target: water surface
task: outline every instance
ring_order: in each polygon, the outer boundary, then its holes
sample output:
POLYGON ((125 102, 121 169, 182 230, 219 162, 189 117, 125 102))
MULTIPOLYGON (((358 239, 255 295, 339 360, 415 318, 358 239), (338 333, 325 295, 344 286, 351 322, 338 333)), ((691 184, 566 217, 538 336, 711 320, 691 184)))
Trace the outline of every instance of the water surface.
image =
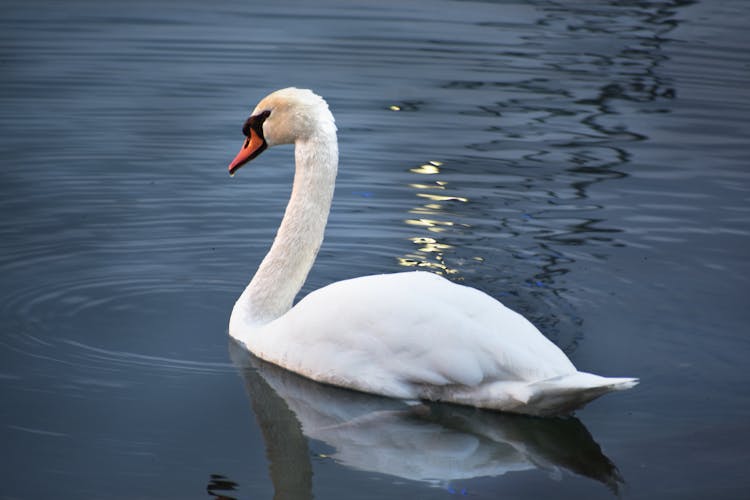
POLYGON ((0 211, 0 437, 3 447, 0 498, 255 498, 286 494, 301 498, 443 498, 454 495, 484 498, 613 498, 745 498, 750 481, 746 473, 750 424, 747 359, 750 192, 748 167, 750 44, 744 28, 750 9, 742 0, 565 3, 548 1, 325 2, 45 2, 5 2, 0 27, 0 211), (264 366, 231 345, 226 332, 231 306, 267 250, 290 190, 292 149, 271 150, 230 180, 225 168, 241 144, 240 126, 261 96, 289 85, 312 88, 328 99, 338 122, 342 165, 326 240, 302 294, 341 278, 420 267, 485 291, 527 316, 585 371, 642 378, 638 389, 600 399, 570 419, 541 421, 440 406, 405 409, 399 402, 312 386, 264 366))

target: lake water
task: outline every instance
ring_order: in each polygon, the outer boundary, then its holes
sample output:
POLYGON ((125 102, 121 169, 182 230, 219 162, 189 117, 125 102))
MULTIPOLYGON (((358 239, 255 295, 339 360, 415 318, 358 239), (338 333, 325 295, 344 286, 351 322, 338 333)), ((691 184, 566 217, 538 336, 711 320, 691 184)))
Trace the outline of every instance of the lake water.
POLYGON ((748 260, 750 245, 750 5, 745 1, 522 1, 216 2, 8 0, 0 17, 0 381, 1 499, 317 498, 321 499, 452 498, 748 498, 750 435, 748 260), (639 388, 599 399, 569 419, 533 419, 445 406, 409 409, 397 401, 326 388, 262 364, 228 342, 227 325, 232 305, 267 250, 290 190, 292 148, 271 150, 230 180, 225 168, 240 146, 242 124, 257 101, 272 90, 292 85, 312 88, 328 100, 339 124, 340 174, 325 243, 302 293, 344 278, 420 267, 485 291, 527 316, 586 372, 642 378, 639 388))

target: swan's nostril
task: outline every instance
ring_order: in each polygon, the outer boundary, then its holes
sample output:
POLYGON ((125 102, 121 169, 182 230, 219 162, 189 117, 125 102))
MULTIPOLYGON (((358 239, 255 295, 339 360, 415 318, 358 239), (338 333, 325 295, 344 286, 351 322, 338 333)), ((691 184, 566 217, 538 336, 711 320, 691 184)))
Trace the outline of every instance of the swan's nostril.
POLYGON ((243 146, 243 149, 245 149, 249 146, 250 140, 250 138, 247 138, 243 146))

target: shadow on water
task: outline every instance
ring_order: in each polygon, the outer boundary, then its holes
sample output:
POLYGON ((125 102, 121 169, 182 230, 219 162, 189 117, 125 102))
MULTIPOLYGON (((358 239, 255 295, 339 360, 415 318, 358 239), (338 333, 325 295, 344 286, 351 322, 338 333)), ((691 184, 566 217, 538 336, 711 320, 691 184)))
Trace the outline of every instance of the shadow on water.
POLYGON ((232 496, 228 496, 237 490, 238 484, 232 481, 228 478, 219 474, 211 474, 209 483, 206 488, 208 494, 214 497, 215 500, 237 500, 232 496), (226 495, 225 492, 229 492, 226 495))
MULTIPOLYGON (((545 419, 504 414, 451 405, 426 403, 413 405, 400 401, 320 384, 256 358, 234 342, 230 342, 230 355, 243 376, 256 418, 264 438, 271 479, 275 490, 274 498, 312 498, 312 455, 307 439, 320 441, 334 450, 329 454, 318 454, 318 458, 329 458, 346 467, 451 489, 451 481, 503 475, 512 472, 542 469, 556 475, 567 472, 600 481, 616 494, 624 483, 615 465, 606 457, 583 424, 576 417, 545 419)), ((208 490, 218 498, 232 498, 223 495, 234 490, 236 485, 222 476, 212 475, 208 490)))

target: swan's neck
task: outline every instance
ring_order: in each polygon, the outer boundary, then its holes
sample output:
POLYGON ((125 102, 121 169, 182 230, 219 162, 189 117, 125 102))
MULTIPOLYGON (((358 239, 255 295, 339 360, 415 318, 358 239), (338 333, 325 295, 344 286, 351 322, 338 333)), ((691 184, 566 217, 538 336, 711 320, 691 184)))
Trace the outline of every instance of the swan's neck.
POLYGON ((335 129, 332 125, 329 130, 323 129, 311 137, 295 142, 295 157, 296 167, 292 192, 282 221, 270 250, 261 263, 257 272, 234 306, 231 322, 240 321, 245 325, 260 325, 271 321, 281 316, 291 308, 295 297, 303 285, 321 246, 332 200, 338 163, 338 153, 335 129))

